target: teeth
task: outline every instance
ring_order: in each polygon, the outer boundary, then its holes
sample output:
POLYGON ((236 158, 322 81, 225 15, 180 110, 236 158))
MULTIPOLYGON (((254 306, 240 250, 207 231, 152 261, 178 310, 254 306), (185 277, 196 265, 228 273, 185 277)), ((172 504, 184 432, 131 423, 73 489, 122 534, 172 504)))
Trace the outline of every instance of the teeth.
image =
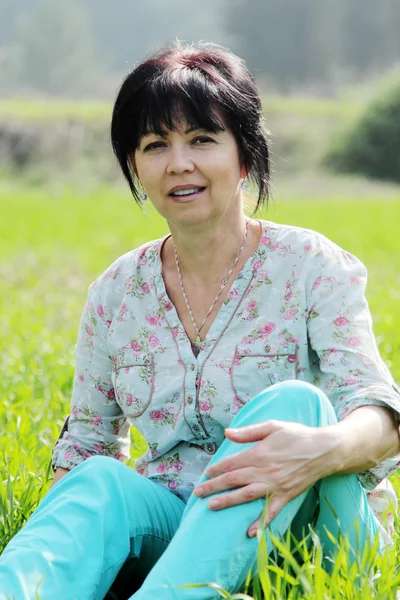
POLYGON ((172 195, 179 195, 177 196, 187 195, 198 192, 202 188, 191 188, 193 189, 180 190, 173 192, 172 191, 172 195))

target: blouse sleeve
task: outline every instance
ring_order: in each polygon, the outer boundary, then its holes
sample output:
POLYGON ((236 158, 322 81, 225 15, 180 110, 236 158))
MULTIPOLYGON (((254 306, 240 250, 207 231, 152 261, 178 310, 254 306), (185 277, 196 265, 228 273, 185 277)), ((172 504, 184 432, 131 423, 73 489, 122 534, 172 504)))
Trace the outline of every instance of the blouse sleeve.
MULTIPOLYGON (((400 407, 400 392, 379 353, 372 328, 372 321, 365 295, 367 276, 366 268, 357 258, 336 246, 321 242, 321 247, 313 253, 313 267, 309 269, 306 287, 307 299, 307 325, 310 344, 318 356, 321 375, 315 383, 325 392, 332 402, 339 421, 343 419, 354 410, 362 406, 369 405, 383 406, 391 409, 399 421, 400 407)), ((357 475, 365 488, 372 489, 400 466, 400 454, 383 461, 374 467, 357 475)))
POLYGON ((111 374, 113 363, 107 348, 107 335, 110 324, 110 314, 101 296, 101 277, 89 287, 88 298, 81 318, 75 350, 76 365, 71 402, 71 412, 66 430, 57 442, 53 450, 52 461, 53 468, 62 467, 70 470, 89 457, 96 455, 106 455, 125 462, 129 458, 130 442, 129 432, 131 423, 122 411, 116 400, 111 378, 111 374))

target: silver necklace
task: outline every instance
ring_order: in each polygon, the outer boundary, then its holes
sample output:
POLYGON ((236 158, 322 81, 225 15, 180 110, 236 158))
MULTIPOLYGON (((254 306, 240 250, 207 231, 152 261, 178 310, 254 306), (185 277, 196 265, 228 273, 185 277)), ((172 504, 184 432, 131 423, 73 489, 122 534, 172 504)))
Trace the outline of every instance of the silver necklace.
POLYGON ((247 219, 246 224, 244 239, 242 244, 231 268, 221 283, 220 289, 202 322, 199 328, 197 326, 192 313, 183 285, 177 252, 176 248, 174 243, 174 253, 176 266, 179 278, 180 285, 183 296, 195 330, 197 335, 196 340, 191 344, 199 351, 202 344, 200 336, 200 332, 206 321, 213 309, 227 283, 234 268, 239 260, 245 246, 246 240, 247 238, 249 221, 247 219))

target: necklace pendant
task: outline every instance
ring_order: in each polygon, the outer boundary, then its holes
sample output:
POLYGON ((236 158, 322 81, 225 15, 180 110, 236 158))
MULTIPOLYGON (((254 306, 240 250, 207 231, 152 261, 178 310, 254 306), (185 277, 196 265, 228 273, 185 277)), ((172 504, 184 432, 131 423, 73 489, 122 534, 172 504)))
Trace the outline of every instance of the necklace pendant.
POLYGON ((199 334, 197 334, 197 337, 195 342, 196 346, 200 347, 202 344, 202 342, 199 334))

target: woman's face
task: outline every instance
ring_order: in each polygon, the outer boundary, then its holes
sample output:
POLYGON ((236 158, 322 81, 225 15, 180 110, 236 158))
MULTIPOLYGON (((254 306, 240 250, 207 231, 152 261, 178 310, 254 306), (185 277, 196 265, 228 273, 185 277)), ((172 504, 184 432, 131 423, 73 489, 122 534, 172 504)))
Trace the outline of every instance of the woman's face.
POLYGON ((217 218, 227 211, 241 211, 240 196, 240 178, 246 175, 241 171, 238 146, 233 135, 225 125, 224 131, 214 133, 203 130, 192 130, 187 123, 182 122, 175 131, 165 130, 164 138, 152 133, 142 137, 139 148, 131 158, 143 187, 153 205, 162 216, 174 224, 195 224, 217 218), (200 192, 182 196, 172 196, 171 191, 177 186, 191 188, 204 188, 200 192))

